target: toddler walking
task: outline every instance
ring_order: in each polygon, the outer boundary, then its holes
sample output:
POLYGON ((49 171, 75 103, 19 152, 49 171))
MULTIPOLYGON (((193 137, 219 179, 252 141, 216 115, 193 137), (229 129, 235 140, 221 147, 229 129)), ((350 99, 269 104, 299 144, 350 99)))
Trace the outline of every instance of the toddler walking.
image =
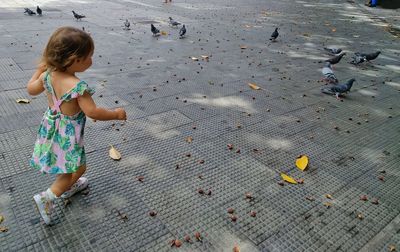
POLYGON ((53 202, 57 197, 67 198, 86 188, 88 184, 88 179, 82 176, 86 169, 86 159, 83 139, 86 116, 98 120, 126 120, 126 113, 124 109, 107 110, 96 106, 91 96, 94 92, 85 81, 80 80, 75 74, 87 70, 92 64, 92 57, 94 50, 94 43, 90 35, 83 31, 72 27, 61 27, 52 34, 43 53, 41 63, 27 85, 29 95, 38 95, 45 91, 49 107, 45 112, 39 128, 36 142, 30 164, 34 168, 43 173, 57 175, 55 181, 47 190, 33 196, 33 198, 40 214, 46 224, 51 224, 51 211, 53 207, 53 202))

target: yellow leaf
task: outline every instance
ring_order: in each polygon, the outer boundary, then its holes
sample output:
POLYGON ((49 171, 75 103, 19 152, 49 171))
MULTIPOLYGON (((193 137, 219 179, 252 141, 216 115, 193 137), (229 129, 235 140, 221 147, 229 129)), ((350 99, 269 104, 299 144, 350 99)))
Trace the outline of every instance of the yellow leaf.
POLYGON ((121 155, 111 144, 111 147, 109 151, 109 156, 114 160, 119 160, 121 159, 121 155))
POLYGON ((289 183, 293 184, 297 184, 297 181, 293 178, 289 176, 284 173, 282 173, 280 174, 283 180, 289 183))
POLYGON ((198 61, 199 59, 195 57, 191 57, 192 60, 194 61, 198 61))
POLYGON ((21 98, 20 99, 16 99, 16 102, 19 103, 24 103, 25 104, 30 103, 30 100, 29 99, 21 98))
POLYGON ((193 140, 194 139, 190 136, 189 136, 186 138, 186 142, 191 143, 193 140))
POLYGON ((261 88, 254 83, 248 83, 249 87, 255 90, 260 90, 261 88))
POLYGON ((161 31, 161 35, 167 35, 169 34, 165 31, 161 31))
POLYGON ((247 49, 247 46, 243 45, 240 45, 240 48, 243 49, 247 49))
POLYGON ((298 168, 303 171, 307 168, 308 164, 308 157, 306 155, 303 155, 299 156, 296 160, 296 164, 297 168, 298 168))

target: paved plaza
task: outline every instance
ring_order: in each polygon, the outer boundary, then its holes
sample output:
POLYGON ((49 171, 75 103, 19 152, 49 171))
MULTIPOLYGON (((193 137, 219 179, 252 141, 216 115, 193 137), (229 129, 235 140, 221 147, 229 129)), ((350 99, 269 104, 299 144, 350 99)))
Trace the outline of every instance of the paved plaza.
POLYGON ((173 0, 169 4, 159 0, 101 0, 97 1, 47 0, 40 1, 0 0, 0 219, 0 251, 233 251, 235 246, 242 251, 393 251, 400 248, 400 9, 367 8, 362 0, 202 0, 173 0), (28 166, 38 127, 47 105, 46 96, 30 97, 25 89, 52 31, 61 26, 74 26, 88 31, 96 42, 92 68, 78 76, 96 89, 94 99, 97 105, 109 108, 124 107, 129 121, 88 122, 85 131, 85 147, 87 151, 89 188, 67 201, 57 199, 52 226, 43 225, 31 196, 49 187, 55 177, 40 174, 28 166), (346 54, 333 70, 340 82, 356 79, 351 91, 341 100, 321 92, 323 62, 330 57, 323 47, 341 47, 346 54), (349 63, 354 52, 382 52, 377 59, 356 66, 349 63), (186 25, 187 35, 179 39, 179 28, 168 26, 168 16, 186 25), (307 155, 310 163, 304 172, 296 168, 295 161, 299 155, 307 155), (37 4, 43 9, 43 16, 23 14, 25 7, 36 10, 37 4), (120 162, 109 158, 110 144, 122 154, 120 162), (282 172, 303 183, 292 184, 281 181, 282 172), (279 27, 279 36, 275 43, 268 40, 275 27, 279 27), (150 23, 162 31, 162 36, 152 37, 150 23), (79 21, 73 19, 72 10, 87 17, 79 21), (16 103, 17 98, 29 98, 30 104, 16 103), (123 29, 126 18, 131 22, 130 30, 123 29), (182 246, 171 245, 172 240, 181 240, 182 246), (249 83, 257 84, 260 90, 250 89, 249 83), (192 242, 184 241, 188 235, 192 242))

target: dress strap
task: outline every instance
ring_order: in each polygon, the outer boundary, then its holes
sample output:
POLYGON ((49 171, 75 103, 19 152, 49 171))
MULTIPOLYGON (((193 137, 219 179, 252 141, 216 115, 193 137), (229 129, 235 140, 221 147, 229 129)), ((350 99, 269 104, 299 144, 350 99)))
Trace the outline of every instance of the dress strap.
POLYGON ((58 100, 55 93, 53 86, 52 86, 50 73, 51 72, 47 71, 45 77, 45 82, 46 88, 51 94, 52 99, 53 103, 52 109, 58 111, 56 112, 61 112, 60 107, 62 100, 58 100))

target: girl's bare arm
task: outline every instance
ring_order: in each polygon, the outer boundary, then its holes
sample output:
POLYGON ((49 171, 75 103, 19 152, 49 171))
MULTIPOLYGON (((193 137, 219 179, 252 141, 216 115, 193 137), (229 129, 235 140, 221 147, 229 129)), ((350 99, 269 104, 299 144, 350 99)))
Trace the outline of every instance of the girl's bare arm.
POLYGON ((81 96, 77 98, 79 106, 86 116, 96 120, 104 120, 102 121, 111 120, 126 120, 126 115, 125 110, 121 109, 109 110, 99 107, 97 107, 91 96, 86 92, 81 96))
POLYGON ((43 79, 45 68, 41 67, 39 67, 28 82, 27 86, 27 90, 29 94, 35 96, 35 95, 39 95, 41 93, 45 90, 43 84, 43 79))

